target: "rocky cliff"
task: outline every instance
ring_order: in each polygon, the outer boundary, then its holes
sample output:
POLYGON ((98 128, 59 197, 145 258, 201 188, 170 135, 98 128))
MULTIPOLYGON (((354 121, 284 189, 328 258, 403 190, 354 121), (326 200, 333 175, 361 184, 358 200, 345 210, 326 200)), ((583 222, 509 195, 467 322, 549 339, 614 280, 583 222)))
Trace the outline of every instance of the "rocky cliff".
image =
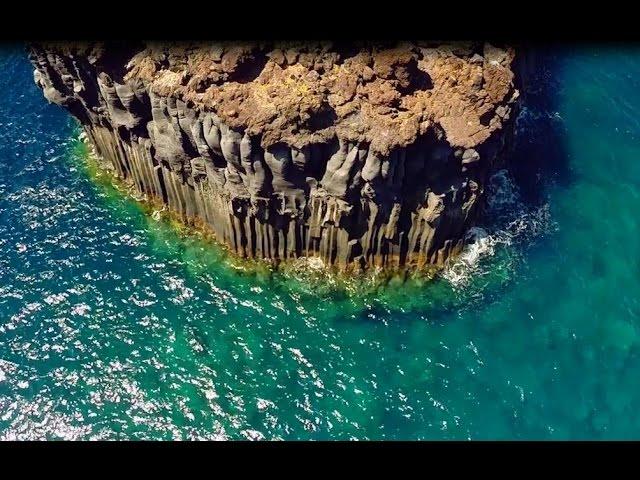
POLYGON ((29 47, 35 80, 48 100, 66 108, 79 120, 100 156, 124 179, 134 183, 141 193, 158 198, 189 223, 198 218, 210 226, 217 238, 241 256, 281 260, 305 256, 322 258, 325 263, 343 268, 380 266, 386 268, 440 265, 462 248, 465 233, 480 212, 487 173, 502 159, 509 142, 518 92, 514 84, 514 50, 485 43, 440 44, 436 42, 336 44, 328 43, 237 43, 108 45, 104 44, 34 44, 29 47))

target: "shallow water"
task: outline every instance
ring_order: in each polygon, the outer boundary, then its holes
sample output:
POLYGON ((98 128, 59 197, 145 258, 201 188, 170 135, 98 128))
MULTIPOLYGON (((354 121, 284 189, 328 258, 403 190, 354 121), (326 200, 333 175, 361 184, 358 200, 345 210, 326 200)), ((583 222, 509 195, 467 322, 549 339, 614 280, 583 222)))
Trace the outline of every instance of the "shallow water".
POLYGON ((32 80, 32 69, 21 46, 0 50, 0 433, 2 439, 579 439, 640 438, 639 385, 640 203, 640 50, 604 48, 561 49, 540 76, 547 86, 519 117, 520 132, 514 177, 500 171, 492 180, 488 219, 476 233, 476 243, 436 281, 423 285, 389 285, 377 292, 354 295, 324 283, 319 287, 296 278, 243 272, 222 251, 194 236, 184 237, 166 223, 155 221, 128 197, 90 177, 77 147, 77 127, 63 109, 47 104, 32 80))

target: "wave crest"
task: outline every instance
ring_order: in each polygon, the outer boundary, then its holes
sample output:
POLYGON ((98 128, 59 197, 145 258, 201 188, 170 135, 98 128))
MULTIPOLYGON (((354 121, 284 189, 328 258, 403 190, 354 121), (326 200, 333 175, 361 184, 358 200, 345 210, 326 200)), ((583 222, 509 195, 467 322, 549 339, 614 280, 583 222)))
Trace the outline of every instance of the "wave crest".
MULTIPOLYGON (((508 247, 530 243, 539 237, 553 230, 555 226, 552 221, 548 203, 535 208, 527 207, 522 200, 517 186, 507 170, 502 169, 491 176, 488 183, 487 208, 490 218, 495 219, 491 225, 472 227, 465 236, 465 247, 459 256, 444 269, 442 275, 455 289, 467 285, 472 279, 490 273, 492 266, 483 260, 495 256, 498 251, 508 247)), ((514 255, 508 255, 502 267, 511 268, 514 255)))

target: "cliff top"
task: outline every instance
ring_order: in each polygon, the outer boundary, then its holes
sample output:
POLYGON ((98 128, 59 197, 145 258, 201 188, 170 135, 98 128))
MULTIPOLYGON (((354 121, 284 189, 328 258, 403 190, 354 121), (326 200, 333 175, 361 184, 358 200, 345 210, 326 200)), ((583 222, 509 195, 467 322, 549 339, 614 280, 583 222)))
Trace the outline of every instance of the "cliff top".
MULTIPOLYGON (((410 42, 391 44, 368 43, 343 45, 327 42, 302 42, 178 44, 149 43, 132 50, 131 55, 119 58, 121 71, 114 81, 142 82, 158 95, 172 95, 216 113, 228 126, 247 130, 252 135, 260 136, 263 147, 283 143, 297 147, 338 136, 349 141, 369 143, 371 149, 386 154, 395 147, 408 145, 431 129, 455 147, 471 148, 484 141, 501 126, 507 107, 516 97, 511 66, 515 51, 485 43, 464 43, 410 42)), ((106 49, 98 45, 60 45, 69 54, 91 54, 98 63, 106 49)))

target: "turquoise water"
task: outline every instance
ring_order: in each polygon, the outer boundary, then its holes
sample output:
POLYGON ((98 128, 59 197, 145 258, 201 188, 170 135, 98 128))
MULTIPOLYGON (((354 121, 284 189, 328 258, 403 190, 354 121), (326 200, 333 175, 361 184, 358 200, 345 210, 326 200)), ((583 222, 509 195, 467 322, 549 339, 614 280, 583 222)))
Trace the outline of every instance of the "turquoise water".
POLYGON ((0 50, 0 412, 0 439, 598 439, 640 438, 640 336, 640 217, 640 49, 566 48, 545 56, 538 81, 541 88, 520 117, 514 176, 499 172, 492 180, 489 214, 474 246, 438 280, 426 285, 390 285, 379 292, 355 295, 323 283, 320 288, 299 278, 247 273, 231 263, 222 250, 195 237, 183 237, 165 223, 154 220, 126 196, 91 179, 76 148, 77 127, 63 109, 48 105, 32 81, 32 70, 21 47, 0 50))

